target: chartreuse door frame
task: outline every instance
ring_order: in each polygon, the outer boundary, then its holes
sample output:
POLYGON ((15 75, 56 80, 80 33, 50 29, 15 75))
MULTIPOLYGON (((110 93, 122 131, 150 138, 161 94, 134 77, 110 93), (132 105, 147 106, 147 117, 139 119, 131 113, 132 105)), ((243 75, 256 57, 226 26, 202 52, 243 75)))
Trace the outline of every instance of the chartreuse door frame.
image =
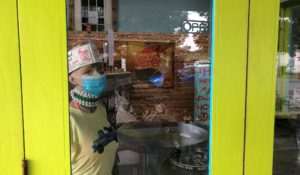
POLYGON ((245 145, 244 175, 272 175, 273 148, 274 132, 275 108, 276 75, 276 58, 278 38, 279 8, 280 3, 279 0, 251 0, 250 4, 249 29, 248 59, 247 74, 247 88, 246 111, 245 145))
MULTIPOLYGON (((268 171, 261 171, 266 173, 260 173, 258 165, 254 161, 263 161, 257 152, 263 151, 270 146, 270 140, 264 141, 266 135, 260 133, 260 140, 267 143, 261 149, 254 144, 254 135, 259 131, 253 131, 256 124, 250 116, 257 119, 255 109, 265 117, 267 121, 259 121, 258 129, 271 120, 273 95, 268 91, 268 96, 261 101, 253 99, 257 98, 256 90, 260 95, 267 87, 274 88, 273 81, 275 72, 272 68, 275 64, 275 47, 277 40, 275 19, 278 15, 276 11, 278 0, 250 0, 233 0, 229 1, 215 0, 213 17, 212 48, 213 62, 211 115, 212 119, 210 140, 211 146, 210 163, 210 174, 217 175, 241 175, 245 173, 270 175, 268 171), (262 59, 266 57, 267 63, 263 70, 262 59), (264 105, 268 112, 263 111, 258 105, 264 105), (267 78, 266 82, 257 81, 262 79, 267 78), (244 146, 246 134, 246 147, 244 146), (260 86, 262 82, 266 86, 260 86), (263 13, 265 9, 268 14, 263 13), (253 151, 257 151, 252 156, 253 151)), ((5 65, 17 64, 15 71, 19 73, 10 74, 12 69, 5 69, 10 77, 16 82, 10 86, 16 88, 14 105, 19 105, 20 109, 11 108, 16 115, 12 118, 22 116, 20 91, 22 90, 25 148, 25 157, 28 161, 30 175, 54 175, 70 174, 70 158, 68 102, 67 51, 66 18, 66 4, 64 0, 18 0, 18 9, 19 21, 22 89, 20 85, 20 75, 18 47, 14 45, 16 52, 12 51, 10 56, 15 58, 5 65)), ((11 11, 7 9, 9 15, 5 21, 9 24, 17 10, 13 7, 11 11)), ((15 38, 13 31, 18 28, 12 21, 12 31, 7 32, 15 38)), ((270 169, 271 164, 267 160, 263 165, 266 170, 270 169)), ((19 144, 23 145, 21 134, 19 144)), ((268 134, 272 128, 268 126, 268 134)), ((1 42, 1 47, 7 43, 1 42)), ((6 164, 0 162, 1 167, 6 164)), ((19 168, 16 164, 13 168, 19 168)), ((1 98, 0 102, 4 103, 1 98)))
POLYGON ((24 156, 23 138, 21 92, 20 65, 18 32, 17 6, 16 1, 6 0, 0 0, 1 13, 0 18, 1 23, 0 32, 0 103, 0 166, 0 174, 18 175, 22 173, 22 160, 24 156))
POLYGON ((211 95, 212 99, 211 107, 210 144, 211 144, 210 161, 210 175, 242 175, 243 171, 244 134, 245 109, 246 81, 247 45, 248 19, 248 14, 249 4, 248 0, 233 0, 229 1, 219 0, 215 0, 214 5, 213 39, 212 72, 212 91, 211 95))
POLYGON ((55 175, 70 174, 70 155, 69 132, 68 79, 67 54, 66 25, 66 0, 18 0, 20 41, 20 46, 22 73, 24 129, 25 145, 26 149, 25 156, 28 163, 28 174, 33 175, 55 175))

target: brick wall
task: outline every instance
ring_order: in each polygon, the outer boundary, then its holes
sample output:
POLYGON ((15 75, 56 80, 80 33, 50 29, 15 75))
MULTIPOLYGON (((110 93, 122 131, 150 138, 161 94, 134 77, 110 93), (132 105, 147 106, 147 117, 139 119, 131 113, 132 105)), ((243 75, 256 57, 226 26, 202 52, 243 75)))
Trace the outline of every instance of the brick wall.
MULTIPOLYGON (((193 68, 189 68, 182 71, 187 65, 193 65, 194 61, 201 60, 207 60, 209 51, 209 36, 206 34, 193 35, 193 39, 200 50, 191 52, 189 46, 184 46, 185 40, 187 38, 187 34, 176 35, 172 34, 134 33, 115 33, 115 42, 125 43, 129 41, 150 42, 170 42, 174 43, 174 55, 171 62, 172 70, 170 73, 172 78, 171 81, 166 81, 161 89, 146 81, 143 81, 133 78, 133 87, 129 92, 129 99, 133 109, 133 111, 138 120, 144 121, 153 120, 160 120, 179 121, 192 119, 194 111, 194 81, 192 77, 188 77, 193 74, 193 68)), ((68 50, 77 44, 86 42, 87 34, 86 32, 68 32, 68 50)), ((103 43, 106 42, 105 33, 92 33, 91 36, 92 40, 99 50, 102 51, 103 43)), ((115 58, 118 59, 118 53, 115 58)), ((135 70, 127 70, 131 72, 135 70)))

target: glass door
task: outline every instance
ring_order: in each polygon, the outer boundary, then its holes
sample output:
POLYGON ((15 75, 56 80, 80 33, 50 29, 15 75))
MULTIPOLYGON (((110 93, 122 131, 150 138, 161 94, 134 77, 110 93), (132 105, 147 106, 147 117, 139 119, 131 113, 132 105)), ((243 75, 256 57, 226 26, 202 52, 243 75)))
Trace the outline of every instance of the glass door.
POLYGON ((49 1, 43 0, 38 2, 32 1, 18 1, 19 18, 22 88, 24 115, 25 158, 29 161, 29 174, 89 174, 100 171, 100 174, 206 174, 221 175, 225 174, 240 175, 244 169, 244 158, 246 79, 247 41, 249 5, 246 1, 192 1, 143 1, 131 0, 79 1, 49 1), (105 27, 99 31, 101 25, 105 27))

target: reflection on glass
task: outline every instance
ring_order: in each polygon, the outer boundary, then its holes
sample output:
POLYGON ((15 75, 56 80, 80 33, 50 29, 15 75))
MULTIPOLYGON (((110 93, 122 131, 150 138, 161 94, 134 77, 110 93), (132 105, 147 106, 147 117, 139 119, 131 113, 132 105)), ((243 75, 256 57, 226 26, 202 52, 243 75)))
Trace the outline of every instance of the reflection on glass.
MULTIPOLYGON (((179 0, 166 1, 150 0, 113 0, 103 3, 104 13, 105 33, 94 29, 89 17, 86 22, 86 27, 82 27, 84 22, 80 21, 74 26, 81 26, 80 30, 68 30, 70 96, 70 107, 72 167, 72 174, 154 175, 177 175, 207 174, 208 164, 208 152, 210 89, 210 42, 211 0, 192 0, 188 2, 179 0)), ((92 0, 82 1, 76 4, 82 8, 75 7, 74 16, 83 15, 81 19, 85 18, 82 9, 91 7, 92 0)))
POLYGON ((288 2, 281 3, 281 12, 280 23, 278 52, 277 63, 277 77, 276 100, 276 113, 275 128, 274 151, 274 160, 273 175, 294 175, 299 174, 300 168, 300 152, 299 154, 300 146, 300 40, 299 36, 300 20, 300 3, 297 4, 288 2))

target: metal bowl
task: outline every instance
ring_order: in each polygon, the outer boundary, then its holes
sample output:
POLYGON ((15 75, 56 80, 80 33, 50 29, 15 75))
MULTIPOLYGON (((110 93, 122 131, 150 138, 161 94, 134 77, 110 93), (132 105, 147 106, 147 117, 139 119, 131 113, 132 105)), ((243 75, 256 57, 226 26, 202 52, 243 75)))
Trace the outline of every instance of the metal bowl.
POLYGON ((146 147, 150 149, 161 148, 177 148, 184 147, 197 144, 206 141, 208 137, 208 133, 207 130, 189 123, 177 123, 169 122, 171 123, 151 122, 137 122, 135 123, 127 123, 118 128, 117 132, 119 141, 126 144, 132 144, 136 146, 146 147))

